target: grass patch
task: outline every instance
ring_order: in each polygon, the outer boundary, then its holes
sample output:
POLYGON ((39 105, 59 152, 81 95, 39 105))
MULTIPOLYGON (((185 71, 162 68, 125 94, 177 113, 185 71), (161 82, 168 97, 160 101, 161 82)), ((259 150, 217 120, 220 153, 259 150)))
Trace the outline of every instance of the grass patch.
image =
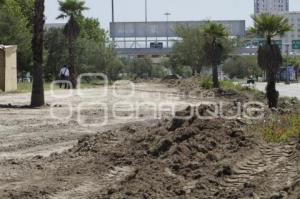
POLYGON ((202 78, 201 76, 200 82, 200 86, 205 89, 212 89, 213 87, 213 81, 211 76, 203 76, 202 78))
MULTIPOLYGON (((244 88, 240 85, 239 84, 235 84, 231 81, 222 81, 218 82, 220 83, 220 88, 227 89, 234 89, 239 90, 241 91, 246 89, 244 88)), ((213 87, 213 81, 211 76, 203 76, 202 78, 201 76, 200 82, 200 86, 205 89, 212 89, 213 87)))
MULTIPOLYGON (((31 92, 32 88, 32 83, 24 82, 20 83, 18 83, 18 87, 17 91, 18 93, 22 93, 31 92)), ((92 82, 90 83, 82 83, 81 85, 81 89, 88 89, 100 87, 102 84, 97 82, 97 83, 92 82)), ((51 83, 46 82, 45 84, 44 82, 44 89, 45 91, 49 91, 51 88, 51 83)), ((54 85, 54 89, 56 90, 60 89, 58 85, 54 85)))
POLYGON ((295 114, 291 114, 289 115, 277 115, 265 122, 258 128, 258 131, 268 143, 269 142, 277 143, 285 141, 290 137, 299 133, 300 133, 300 116, 295 114))

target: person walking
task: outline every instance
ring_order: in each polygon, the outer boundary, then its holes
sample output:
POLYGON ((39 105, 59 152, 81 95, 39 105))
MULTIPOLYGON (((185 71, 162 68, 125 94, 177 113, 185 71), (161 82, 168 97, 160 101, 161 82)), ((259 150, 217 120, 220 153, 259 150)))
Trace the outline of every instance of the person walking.
POLYGON ((62 88, 63 84, 64 84, 64 89, 70 89, 70 84, 71 83, 65 81, 67 81, 71 80, 70 79, 70 72, 68 66, 64 65, 63 69, 62 67, 59 73, 59 77, 61 81, 64 81, 66 82, 65 83, 61 83, 60 84, 60 88, 62 88))

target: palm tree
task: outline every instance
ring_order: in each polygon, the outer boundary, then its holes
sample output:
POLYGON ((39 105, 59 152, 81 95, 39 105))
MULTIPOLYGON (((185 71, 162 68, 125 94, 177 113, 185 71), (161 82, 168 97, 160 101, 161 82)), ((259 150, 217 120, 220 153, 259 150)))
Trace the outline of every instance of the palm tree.
POLYGON ((262 69, 266 71, 267 79, 267 85, 266 89, 268 102, 270 108, 277 108, 279 93, 276 89, 276 79, 279 67, 282 65, 282 58, 281 51, 278 45, 272 43, 272 39, 277 36, 282 36, 287 32, 291 31, 291 27, 288 23, 288 20, 282 16, 280 16, 264 13, 264 14, 252 16, 252 18, 254 21, 254 27, 250 28, 250 31, 254 33, 259 36, 265 37, 266 41, 263 45, 259 47, 258 52, 258 64, 262 69))
POLYGON ((77 76, 77 72, 75 64, 75 55, 76 57, 75 48, 75 42, 78 37, 80 33, 80 27, 78 21, 79 18, 82 17, 82 13, 83 11, 88 9, 89 8, 85 7, 85 2, 80 0, 59 0, 58 2, 60 7, 59 9, 61 13, 57 18, 58 19, 63 19, 68 18, 68 21, 65 26, 63 32, 66 37, 68 40, 69 61, 70 67, 70 71, 71 81, 73 85, 73 88, 76 88, 77 82, 76 83, 77 76))
POLYGON ((33 107, 37 107, 45 105, 44 96, 43 74, 43 57, 44 27, 45 20, 44 13, 44 0, 35 0, 34 5, 34 14, 33 37, 32 41, 33 61, 34 66, 33 75, 33 84, 32 88, 31 105, 33 107))
POLYGON ((214 22, 210 22, 204 27, 203 31, 205 39, 204 50, 205 53, 207 58, 207 64, 212 66, 213 82, 213 87, 215 88, 219 88, 218 69, 218 65, 222 63, 221 62, 224 57, 225 49, 223 45, 222 40, 226 40, 228 36, 228 34, 225 27, 221 24, 213 23, 214 22))

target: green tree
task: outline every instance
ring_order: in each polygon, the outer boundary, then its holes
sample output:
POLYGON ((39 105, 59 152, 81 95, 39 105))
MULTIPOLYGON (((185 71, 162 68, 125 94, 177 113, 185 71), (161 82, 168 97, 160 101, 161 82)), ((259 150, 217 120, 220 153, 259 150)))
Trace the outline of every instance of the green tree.
POLYGON ((234 56, 229 58, 224 62, 224 66, 223 69, 225 73, 229 75, 230 78, 237 78, 242 79, 250 76, 254 76, 257 77, 262 74, 262 72, 260 68, 258 66, 256 57, 252 56, 234 56))
POLYGON ((75 48, 75 42, 78 37, 79 37, 80 33, 80 26, 78 22, 79 18, 83 17, 82 13, 83 11, 88 9, 89 8, 85 7, 85 2, 80 0, 65 0, 63 1, 58 1, 59 5, 59 9, 61 13, 57 18, 58 19, 63 19, 68 18, 68 22, 66 24, 64 28, 64 34, 68 40, 69 61, 70 67, 70 73, 71 81, 73 85, 74 89, 77 85, 76 78, 77 80, 77 72, 75 64, 76 55, 75 48))
POLYGON ((33 84, 32 88, 31 105, 32 107, 36 107, 43 106, 45 102, 44 97, 43 75, 43 51, 44 45, 43 47, 44 39, 43 37, 44 33, 44 25, 45 21, 44 10, 44 0, 35 0, 34 9, 34 13, 33 36, 32 40, 33 62, 34 66, 33 71, 33 84))
POLYGON ((51 28, 45 32, 45 51, 46 56, 45 75, 45 79, 48 81, 52 81, 56 79, 57 77, 61 67, 66 64, 66 60, 68 60, 68 53, 67 42, 63 34, 62 29, 55 28, 51 28))
POLYGON ((106 33, 104 29, 100 27, 100 23, 99 23, 98 19, 92 18, 81 18, 79 19, 80 33, 80 37, 83 38, 94 41, 95 42, 100 45, 105 45, 105 43, 108 39, 106 33))
POLYGON ((174 63, 184 65, 191 66, 194 76, 197 72, 200 73, 201 69, 204 62, 204 56, 203 47, 204 41, 203 39, 202 28, 200 27, 179 26, 176 28, 176 32, 177 36, 181 38, 181 41, 176 42, 174 45, 172 49, 171 56, 171 61, 174 63))
POLYGON ((272 43, 272 39, 277 36, 283 36, 285 33, 290 31, 291 29, 287 19, 281 16, 269 14, 264 13, 264 14, 252 16, 254 23, 254 27, 251 28, 250 31, 260 36, 265 37, 266 41, 263 45, 259 47, 258 52, 258 64, 262 69, 266 71, 267 77, 267 85, 266 89, 269 107, 272 108, 277 108, 279 93, 276 89, 276 77, 279 69, 282 64, 282 58, 281 51, 278 45, 272 43))
POLYGON ((26 17, 28 22, 27 26, 32 30, 32 26, 34 21, 33 22, 34 18, 34 0, 15 0, 15 2, 19 5, 21 9, 21 13, 26 17))
POLYGON ((214 88, 219 88, 220 84, 219 85, 218 72, 218 67, 225 58, 225 52, 226 52, 224 43, 223 42, 228 39, 228 34, 225 27, 221 24, 219 24, 210 22, 204 27, 203 32, 205 40, 204 49, 203 49, 206 59, 207 64, 211 66, 212 67, 213 85, 214 88))
POLYGON ((17 60, 18 70, 30 70, 32 62, 31 43, 32 33, 31 35, 32 30, 31 30, 27 16, 25 16, 20 5, 17 1, 13 0, 6 0, 2 2, 2 6, 0 6, 0 43, 7 45, 18 45, 17 60))

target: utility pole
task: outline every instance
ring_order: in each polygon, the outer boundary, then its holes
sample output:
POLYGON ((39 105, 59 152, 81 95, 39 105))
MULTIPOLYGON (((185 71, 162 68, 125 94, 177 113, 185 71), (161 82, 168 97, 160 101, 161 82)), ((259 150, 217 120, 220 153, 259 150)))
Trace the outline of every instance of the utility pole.
POLYGON ((113 43, 114 47, 115 45, 115 38, 114 36, 115 32, 115 26, 114 28, 115 24, 115 15, 114 11, 115 13, 114 8, 114 0, 112 0, 112 28, 111 26, 112 30, 111 29, 113 43))
POLYGON ((146 30, 144 31, 146 31, 145 46, 147 49, 148 45, 148 4, 147 0, 145 0, 145 26, 146 30))
POLYGON ((167 25, 166 30, 167 28, 167 48, 169 48, 169 16, 172 14, 168 12, 167 11, 164 15, 166 16, 167 23, 166 27, 167 25))

